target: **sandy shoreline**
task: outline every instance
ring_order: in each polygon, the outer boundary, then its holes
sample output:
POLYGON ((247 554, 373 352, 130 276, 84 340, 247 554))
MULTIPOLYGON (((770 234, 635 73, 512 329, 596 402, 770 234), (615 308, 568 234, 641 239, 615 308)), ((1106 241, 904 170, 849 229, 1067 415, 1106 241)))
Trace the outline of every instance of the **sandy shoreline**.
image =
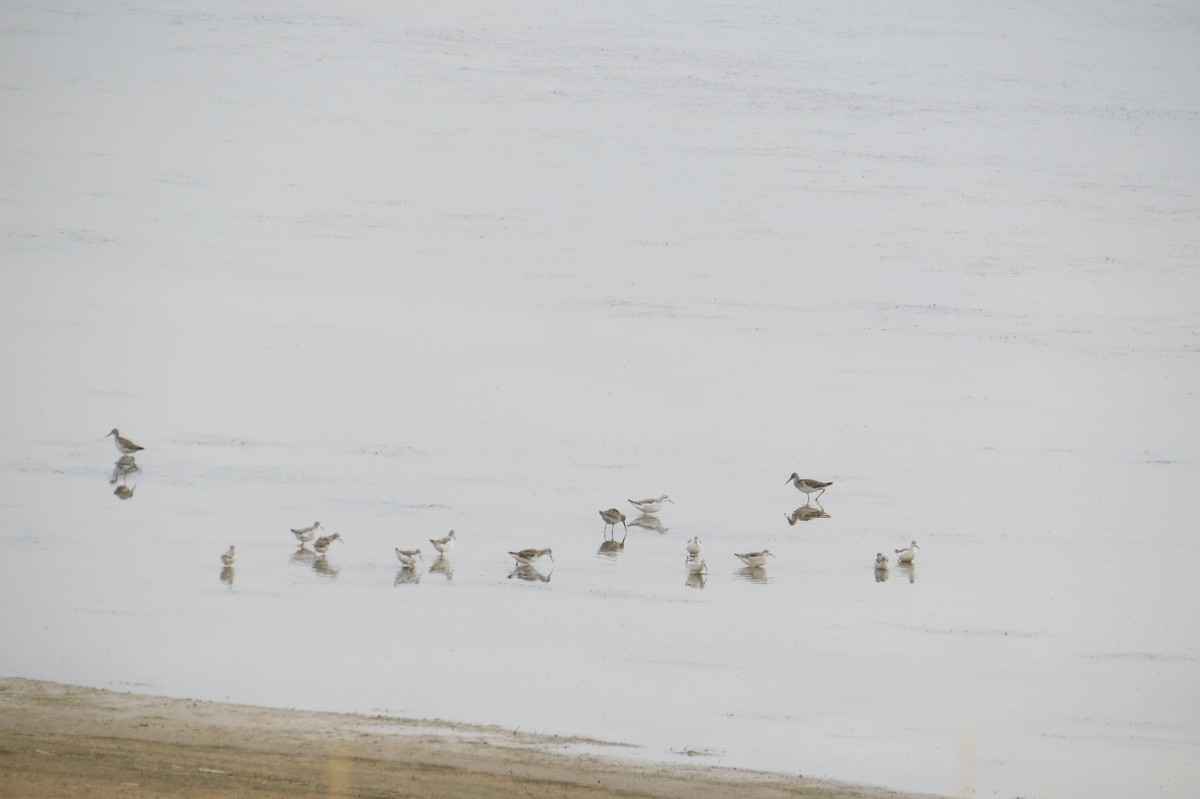
POLYGON ((880 788, 729 768, 634 763, 620 758, 621 744, 443 722, 278 709, 140 695, 16 678, 0 678, 0 797, 161 796, 200 797, 397 797, 729 797, 915 797, 880 788), (580 745, 612 749, 612 757, 570 752, 580 745))

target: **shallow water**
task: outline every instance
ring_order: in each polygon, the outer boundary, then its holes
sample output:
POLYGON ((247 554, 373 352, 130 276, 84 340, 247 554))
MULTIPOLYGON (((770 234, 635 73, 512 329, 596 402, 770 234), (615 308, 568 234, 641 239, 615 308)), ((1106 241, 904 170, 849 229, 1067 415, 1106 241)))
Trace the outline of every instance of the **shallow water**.
POLYGON ((104 12, 66 3, 4 7, 0 347, 3 462, 0 673, 132 690, 283 706, 445 718, 638 743, 642 756, 791 771, 937 792, 1008 796, 1194 796, 1200 739, 1191 489, 1197 477, 1200 354, 1196 11, 1186 4, 1134 8, 1077 3, 1008 8, 681 5, 647 13, 636 7, 382 10, 370 4, 322 15, 281 6, 179 5, 104 12), (665 491, 676 501, 657 515, 665 530, 631 526, 623 550, 605 552, 599 510, 665 491), (114 497, 112 426, 145 446, 128 501, 114 497), (344 535, 322 564, 298 552, 288 529, 316 521, 344 535), (877 581, 873 558, 918 539, 918 562, 877 581), (835 481, 809 519, 788 474, 835 481), (532 581, 513 574, 509 549, 553 547, 532 581), (762 574, 745 572, 733 553, 769 547, 776 555, 762 574), (707 578, 688 578, 684 542, 702 537, 707 578), (427 542, 453 528, 460 543, 440 562, 427 542), (400 570, 395 547, 425 550, 415 572, 400 570), (232 542, 240 556, 224 576, 218 556, 232 542))

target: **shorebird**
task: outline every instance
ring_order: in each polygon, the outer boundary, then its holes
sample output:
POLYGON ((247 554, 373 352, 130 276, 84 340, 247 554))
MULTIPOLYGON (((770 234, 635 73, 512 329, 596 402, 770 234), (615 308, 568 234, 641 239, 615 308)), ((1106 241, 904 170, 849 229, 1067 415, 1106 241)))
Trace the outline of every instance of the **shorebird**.
POLYGON ((900 563, 911 563, 915 560, 916 550, 920 548, 914 539, 909 547, 894 550, 897 555, 897 561, 900 563))
POLYGON ((875 569, 881 571, 886 571, 889 567, 889 562, 887 557, 881 553, 878 553, 875 561, 875 569))
POLYGON ((810 500, 813 493, 816 492, 818 500, 828 486, 832 485, 832 482, 825 482, 818 480, 806 478, 801 478, 797 473, 793 473, 784 484, 791 483, 800 491, 806 495, 806 500, 810 500))
POLYGON ((689 572, 694 574, 707 573, 706 561, 696 556, 692 556, 687 558, 685 562, 689 572))
POLYGON ((236 554, 234 545, 231 545, 228 550, 221 555, 221 560, 225 567, 231 567, 234 563, 236 559, 236 554))
POLYGON ((740 553, 735 553, 735 556, 742 560, 747 566, 756 567, 761 567, 765 565, 767 556, 774 557, 773 553, 766 549, 760 552, 740 553))
POLYGON ((318 555, 324 556, 333 542, 341 539, 340 533, 335 533, 330 536, 323 536, 317 539, 313 545, 314 549, 318 555))
POLYGON ((599 513, 605 523, 605 533, 610 525, 613 527, 615 536, 615 524, 620 521, 627 532, 626 516, 616 508, 611 508, 606 510, 600 510, 599 513))
POLYGON ((114 428, 104 437, 113 436, 116 448, 123 454, 129 454, 145 449, 130 440, 121 436, 117 428, 114 428))
POLYGON ((321 525, 319 520, 308 527, 300 528, 289 528, 302 545, 307 542, 312 541, 321 525))
POLYGON ((688 553, 693 556, 698 555, 701 551, 702 545, 698 536, 693 536, 691 540, 687 543, 686 548, 688 553))
POLYGON ((407 567, 414 566, 418 558, 422 559, 420 549, 410 550, 402 550, 397 547, 395 551, 398 560, 407 567))
POLYGON ((451 530, 448 535, 439 539, 429 539, 434 548, 440 553, 444 553, 451 549, 455 545, 456 535, 454 530, 451 530))
POLYGON ((517 564, 530 566, 542 556, 549 556, 552 562, 554 561, 551 549, 549 548, 544 549, 528 548, 520 551, 512 552, 507 553, 516 559, 517 564))
POLYGON ((652 514, 658 512, 666 501, 675 504, 665 494, 655 498, 651 498, 639 500, 626 500, 631 504, 635 506, 642 514, 652 514))

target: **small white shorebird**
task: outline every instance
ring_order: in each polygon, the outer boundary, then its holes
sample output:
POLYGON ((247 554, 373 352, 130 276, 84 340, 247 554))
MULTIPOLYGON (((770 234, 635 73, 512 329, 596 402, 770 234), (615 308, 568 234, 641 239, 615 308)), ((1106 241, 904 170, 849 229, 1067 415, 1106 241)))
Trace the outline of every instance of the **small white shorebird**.
POLYGON ((756 567, 761 567, 765 565, 767 556, 775 557, 767 548, 760 552, 740 553, 734 553, 736 557, 742 560, 747 566, 756 567))
POLYGON ((707 572, 706 562, 697 556, 694 555, 687 558, 685 563, 690 573, 696 574, 705 573, 707 572))
POLYGON ((317 554, 323 557, 327 552, 329 548, 334 541, 342 540, 340 533, 335 533, 330 536, 323 536, 319 538, 314 542, 313 547, 317 554))
POLYGON ((911 563, 915 560, 916 550, 920 548, 914 539, 909 547, 894 550, 897 556, 898 563, 911 563))
POLYGON ((549 556, 553 563, 554 559, 550 548, 541 549, 533 548, 527 548, 522 550, 508 553, 516 560, 517 564, 522 565, 530 566, 537 560, 543 556, 549 556))
POLYGON ((689 555, 694 556, 699 555, 700 551, 701 553, 702 545, 698 536, 693 536, 691 540, 687 543, 686 548, 689 555))
POLYGON ((826 488, 832 485, 832 482, 825 482, 818 480, 806 478, 801 478, 797 473, 793 473, 784 484, 791 483, 800 491, 806 495, 806 501, 811 501, 813 492, 818 495, 814 498, 818 499, 824 492, 826 488))
POLYGON ((114 428, 104 437, 113 436, 115 445, 119 452, 123 454, 130 454, 145 449, 130 440, 121 436, 117 428, 114 428))
POLYGON ((321 528, 321 524, 318 520, 308 527, 300 528, 289 528, 302 545, 313 540, 316 535, 316 531, 321 528))
POLYGON ((455 530, 451 530, 448 535, 439 539, 429 539, 434 548, 440 553, 444 553, 454 547, 456 538, 455 530))
POLYGON ((395 551, 397 558, 404 566, 409 567, 414 566, 417 560, 422 558, 420 549, 410 550, 403 550, 397 547, 395 551))
POLYGON ((221 554, 221 560, 224 566, 229 567, 233 565, 236 559, 236 554, 234 545, 231 545, 228 550, 221 554))
POLYGON ((615 536, 615 524, 620 521, 627 532, 628 528, 626 524, 626 516, 616 508, 610 508, 610 509, 598 511, 605 523, 605 533, 608 533, 608 527, 612 525, 615 536))
POLYGON ((875 561, 875 569, 879 571, 885 571, 889 569, 889 562, 887 557, 881 553, 878 553, 875 561))
POLYGON ((652 514, 658 512, 666 501, 675 504, 665 494, 655 498, 650 498, 639 500, 626 500, 631 504, 635 506, 642 514, 652 514))

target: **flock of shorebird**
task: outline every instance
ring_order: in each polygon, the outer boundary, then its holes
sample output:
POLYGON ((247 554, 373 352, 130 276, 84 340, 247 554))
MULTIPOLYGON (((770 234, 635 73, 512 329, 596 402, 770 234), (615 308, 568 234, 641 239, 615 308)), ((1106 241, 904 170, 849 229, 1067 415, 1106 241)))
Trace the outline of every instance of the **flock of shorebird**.
MULTIPOLYGON (((115 465, 112 482, 123 481, 114 493, 123 500, 132 497, 134 491, 124 485, 124 477, 139 470, 133 455, 145 449, 119 434, 117 427, 104 437, 112 436, 116 447, 121 454, 115 465)), ((316 557, 324 559, 332 543, 343 539, 340 533, 317 536, 322 524, 318 521, 306 527, 291 528, 291 532, 300 543, 302 549, 311 541, 316 557)), ((654 517, 671 499, 664 494, 657 497, 627 501, 642 514, 643 526, 664 530, 654 517)), ((815 499, 818 503, 821 496, 832 483, 799 476, 795 472, 786 480, 806 496, 806 508, 815 499)), ((699 536, 693 536, 686 544, 685 565, 690 575, 707 574, 707 564, 701 556, 702 544, 699 536)), ((516 569, 531 568, 542 556, 554 560, 551 548, 527 548, 507 553, 514 558, 516 569)), ((620 523, 628 534, 627 516, 616 507, 598 511, 603 521, 606 545, 610 534, 615 538, 615 525, 620 523)), ((756 552, 734 553, 748 568, 763 568, 773 553, 765 548, 756 552)), ((403 569, 413 569, 422 557, 421 549, 402 549, 396 546, 395 553, 403 569)), ((442 555, 454 547, 457 534, 452 529, 445 537, 428 540, 435 550, 442 555)), ((894 550, 898 564, 912 564, 919 546, 914 539, 908 547, 894 550)), ((236 560, 236 547, 231 545, 219 558, 226 569, 231 568, 236 560)), ((889 568, 889 558, 882 553, 877 553, 874 566, 877 573, 886 573, 889 568)), ((623 546, 624 539, 615 547, 623 546)))

